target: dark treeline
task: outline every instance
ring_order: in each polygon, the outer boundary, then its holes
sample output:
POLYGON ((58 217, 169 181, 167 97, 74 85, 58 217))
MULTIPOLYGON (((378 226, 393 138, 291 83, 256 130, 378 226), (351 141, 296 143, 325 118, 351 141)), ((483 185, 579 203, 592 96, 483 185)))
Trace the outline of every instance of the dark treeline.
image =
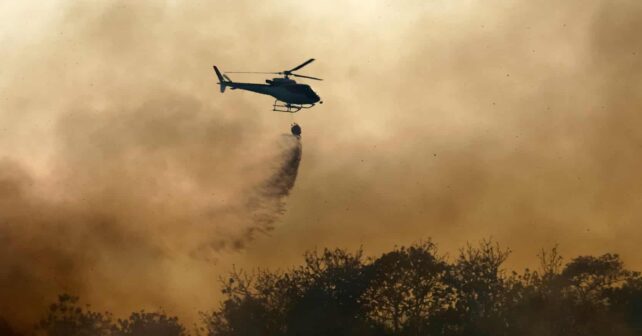
MULTIPOLYGON (((461 249, 452 262, 438 253, 435 245, 429 241, 406 247, 399 247, 376 258, 365 258, 360 250, 353 253, 340 249, 306 253, 303 265, 284 272, 262 270, 250 273, 237 269, 221 281, 225 298, 218 309, 202 314, 202 326, 195 329, 193 334, 226 336, 247 335, 485 335, 491 336, 508 335, 642 335, 642 278, 638 272, 626 270, 617 254, 577 257, 565 263, 555 248, 538 254, 540 265, 538 269, 507 273, 501 269, 510 252, 489 241, 461 249)), ((162 313, 137 312, 127 319, 114 321, 110 314, 93 312, 79 305, 76 297, 61 295, 36 328, 35 333, 45 335, 149 335, 174 336, 187 335, 186 328, 174 317, 169 317, 162 313)), ((0 333, 4 326, 0 320, 0 333)))
POLYGON ((110 313, 92 311, 89 306, 81 305, 78 297, 64 294, 58 296, 58 301, 50 305, 45 317, 35 326, 33 332, 23 334, 12 329, 8 323, 0 318, 0 335, 7 336, 39 335, 56 336, 183 336, 187 335, 185 327, 180 324, 177 317, 169 317, 163 312, 148 312, 142 311, 133 313, 126 319, 114 319, 110 313))

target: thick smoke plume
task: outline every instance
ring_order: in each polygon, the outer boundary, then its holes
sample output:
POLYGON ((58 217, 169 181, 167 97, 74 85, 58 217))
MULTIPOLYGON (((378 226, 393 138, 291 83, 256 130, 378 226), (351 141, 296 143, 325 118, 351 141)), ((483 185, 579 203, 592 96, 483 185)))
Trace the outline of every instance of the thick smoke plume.
MULTIPOLYGON (((85 2, 57 0, 44 3, 0 2, 0 153, 3 158, 0 188, 0 278, 3 282, 2 309, 31 322, 25 307, 34 312, 65 288, 101 309, 117 313, 160 306, 185 318, 216 305, 219 294, 215 279, 235 265, 245 268, 299 265, 302 252, 314 247, 365 247, 372 255, 431 235, 447 251, 490 236, 515 249, 509 263, 519 267, 534 262, 533 252, 559 243, 564 255, 618 253, 633 270, 642 267, 640 256, 642 211, 642 130, 642 76, 642 2, 637 0, 501 1, 307 1, 100 1, 85 2), (245 212, 275 171, 274 160, 282 151, 272 134, 287 127, 290 117, 269 112, 270 99, 237 90, 219 94, 211 67, 214 63, 224 71, 282 71, 313 57, 318 59, 300 72, 326 79, 311 84, 326 103, 296 115, 306 130, 305 173, 297 177, 296 193, 288 197, 288 210, 277 229, 263 237, 247 227, 259 210, 245 212), (227 253, 236 246, 245 246, 244 253, 227 253), (257 238, 247 245, 247 235, 257 238)), ((238 74, 233 80, 253 82, 265 79, 238 74)))
POLYGON ((269 232, 285 209, 284 200, 294 185, 301 156, 301 144, 297 139, 246 133, 255 129, 251 123, 241 124, 212 119, 215 112, 205 110, 193 99, 169 91, 163 100, 152 99, 137 107, 124 106, 107 114, 89 110, 79 115, 69 114, 60 120, 57 153, 50 172, 41 176, 31 171, 20 161, 4 159, 0 164, 0 314, 26 324, 55 293, 66 291, 86 296, 108 283, 114 291, 136 291, 121 279, 125 273, 136 278, 136 287, 146 283, 150 289, 143 295, 153 298, 162 295, 158 304, 166 302, 161 293, 178 265, 185 267, 217 261, 221 253, 241 249, 259 233, 269 232), (253 137, 259 143, 261 155, 252 146, 253 137), (239 174, 245 176, 243 180, 229 179, 239 174))
MULTIPOLYGON (((232 253, 247 246, 248 241, 272 229, 284 210, 284 198, 292 188, 301 154, 300 143, 276 134, 288 126, 273 122, 279 118, 269 113, 264 100, 254 105, 237 92, 219 95, 211 68, 212 62, 226 59, 210 46, 210 38, 170 36, 168 24, 179 11, 152 3, 137 5, 119 3, 64 5, 46 12, 50 15, 38 22, 46 27, 33 36, 26 31, 7 36, 6 47, 16 52, 38 49, 16 58, 2 54, 0 59, 8 65, 0 78, 2 125, 0 140, 0 316, 24 326, 35 321, 48 303, 60 292, 69 292, 117 314, 134 307, 153 309, 160 307, 184 316, 194 316, 198 310, 211 307, 219 291, 214 282, 232 253), (210 53, 184 53, 182 42, 195 43, 210 53), (45 64, 36 54, 47 54, 45 64)), ((17 18, 37 14, 23 13, 20 8, 12 12, 17 18)))

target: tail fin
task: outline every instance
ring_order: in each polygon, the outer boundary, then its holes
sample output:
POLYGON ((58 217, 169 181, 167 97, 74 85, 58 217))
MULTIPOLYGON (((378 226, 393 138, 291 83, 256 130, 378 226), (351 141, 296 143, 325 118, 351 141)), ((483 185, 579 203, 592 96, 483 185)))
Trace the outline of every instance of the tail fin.
POLYGON ((220 91, 222 94, 225 90, 226 85, 224 84, 229 81, 225 79, 228 77, 226 76, 221 74, 221 73, 217 67, 215 66, 213 66, 215 72, 219 80, 220 87, 220 91))

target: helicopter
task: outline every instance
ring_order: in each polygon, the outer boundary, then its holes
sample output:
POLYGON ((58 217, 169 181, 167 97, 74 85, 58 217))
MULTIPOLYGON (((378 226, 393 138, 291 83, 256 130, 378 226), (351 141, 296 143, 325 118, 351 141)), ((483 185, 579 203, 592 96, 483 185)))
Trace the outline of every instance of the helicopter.
POLYGON ((233 90, 237 89, 249 91, 272 96, 275 100, 273 107, 273 111, 280 112, 296 113, 302 109, 307 109, 313 107, 316 103, 323 104, 320 97, 306 84, 299 84, 289 76, 318 80, 323 80, 319 78, 308 76, 293 73, 316 60, 313 58, 289 70, 285 70, 278 72, 227 72, 223 75, 217 66, 213 66, 215 72, 219 80, 220 92, 224 93, 226 86, 233 90), (282 77, 265 80, 266 84, 235 82, 228 77, 226 73, 246 73, 273 74, 284 75, 282 77))

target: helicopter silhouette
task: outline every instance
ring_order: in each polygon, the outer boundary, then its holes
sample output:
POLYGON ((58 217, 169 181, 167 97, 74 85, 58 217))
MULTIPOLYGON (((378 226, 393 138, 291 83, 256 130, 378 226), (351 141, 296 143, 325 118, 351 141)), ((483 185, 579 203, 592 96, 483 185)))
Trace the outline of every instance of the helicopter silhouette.
POLYGON ((322 104, 321 98, 306 84, 299 84, 289 76, 318 80, 323 80, 319 78, 308 76, 295 74, 294 72, 313 62, 316 59, 309 59, 309 60, 291 69, 278 72, 227 72, 223 75, 217 67, 213 66, 215 72, 219 80, 220 90, 222 94, 227 86, 233 90, 237 89, 249 91, 272 96, 276 99, 273 105, 273 111, 295 113, 301 110, 313 107, 317 102, 322 104), (252 83, 234 82, 226 75, 228 73, 278 74, 284 76, 281 78, 275 78, 266 80, 266 84, 252 83))

